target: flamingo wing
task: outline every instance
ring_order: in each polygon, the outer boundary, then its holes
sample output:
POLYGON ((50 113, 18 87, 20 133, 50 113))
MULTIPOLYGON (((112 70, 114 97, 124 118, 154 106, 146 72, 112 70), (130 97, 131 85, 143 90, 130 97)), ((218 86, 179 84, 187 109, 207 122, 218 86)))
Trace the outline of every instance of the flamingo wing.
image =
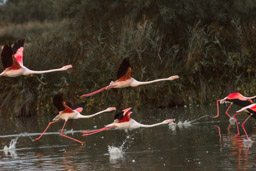
POLYGON ((120 65, 117 73, 117 79, 120 81, 124 81, 131 78, 131 67, 129 61, 129 59, 127 58, 125 58, 120 65))
POLYGON ((21 65, 23 65, 23 55, 24 43, 24 39, 20 40, 17 40, 19 41, 15 43, 12 49, 13 53, 13 55, 18 63, 21 65))
POLYGON ((128 111, 124 112, 126 111, 119 111, 121 112, 117 112, 114 117, 114 121, 115 120, 117 119, 119 123, 126 122, 130 121, 131 117, 130 119, 130 114, 133 112, 128 111))
POLYGON ((13 58, 12 57, 13 52, 11 46, 9 45, 5 45, 1 54, 1 60, 4 68, 8 68, 8 67, 12 66, 13 62, 13 58))
POLYGON ((120 111, 116 113, 114 117, 114 120, 118 119, 120 122, 124 117, 124 112, 122 111, 120 111))
POLYGON ((65 108, 63 104, 64 100, 63 102, 62 94, 58 94, 54 96, 53 101, 54 106, 60 111, 66 110, 65 109, 65 108))

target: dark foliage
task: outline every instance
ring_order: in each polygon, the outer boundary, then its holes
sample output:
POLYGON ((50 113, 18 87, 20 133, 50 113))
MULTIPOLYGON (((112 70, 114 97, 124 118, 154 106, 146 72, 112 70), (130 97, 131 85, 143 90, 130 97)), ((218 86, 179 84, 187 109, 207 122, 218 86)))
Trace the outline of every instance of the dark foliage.
POLYGON ((1 78, 0 92, 1 90, 0 103, 1 114, 29 107, 36 110, 33 114, 45 111, 53 111, 52 98, 55 93, 61 91, 70 98, 72 103, 79 102, 79 95, 93 91, 107 85, 115 76, 121 61, 128 56, 132 66, 133 77, 139 80, 150 80, 178 74, 181 79, 170 82, 166 82, 133 88, 120 89, 116 92, 107 91, 83 100, 86 104, 87 112, 94 108, 99 108, 109 106, 116 106, 120 108, 130 106, 140 106, 167 107, 191 103, 202 104, 211 102, 232 92, 237 91, 245 95, 251 95, 256 93, 255 84, 253 80, 255 76, 256 32, 256 0, 233 1, 207 0, 160 0, 126 0, 122 1, 114 0, 29 0, 22 1, 9 0, 7 4, 0 7, 0 22, 2 26, 0 30, 0 43, 4 44, 15 41, 21 38, 26 38, 24 53, 24 65, 34 69, 41 69, 55 68, 69 63, 73 64, 73 69, 67 72, 47 74, 39 76, 11 78, 1 78))

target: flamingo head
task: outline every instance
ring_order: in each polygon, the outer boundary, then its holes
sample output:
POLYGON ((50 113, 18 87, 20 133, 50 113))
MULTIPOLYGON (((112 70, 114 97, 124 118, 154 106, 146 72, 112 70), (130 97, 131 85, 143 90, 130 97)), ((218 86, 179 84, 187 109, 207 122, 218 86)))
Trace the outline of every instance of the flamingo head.
POLYGON ((166 124, 172 123, 176 120, 174 119, 168 119, 166 120, 165 120, 161 123, 166 124))
POLYGON ((226 103, 230 103, 231 102, 227 100, 227 97, 224 98, 219 100, 219 103, 222 104, 226 103))
POLYGON ((5 76, 5 72, 3 71, 0 75, 1 76, 5 76))
POLYGON ((73 65, 67 65, 62 67, 63 70, 67 70, 73 67, 71 66, 73 65))
POLYGON ((108 111, 112 111, 116 110, 116 107, 109 107, 105 110, 108 111))
POLYGON ((177 75, 173 75, 175 76, 170 76, 168 79, 170 80, 179 79, 179 76, 177 75))

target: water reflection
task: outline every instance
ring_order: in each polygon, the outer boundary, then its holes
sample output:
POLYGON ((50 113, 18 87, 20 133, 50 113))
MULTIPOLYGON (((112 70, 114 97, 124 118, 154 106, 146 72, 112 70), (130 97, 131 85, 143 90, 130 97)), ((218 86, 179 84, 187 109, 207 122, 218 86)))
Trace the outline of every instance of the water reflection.
POLYGON ((63 164, 66 170, 72 171, 75 170, 79 170, 76 166, 76 165, 72 163, 72 157, 76 155, 79 155, 79 153, 82 149, 83 151, 85 147, 83 146, 79 146, 74 149, 69 149, 69 151, 64 151, 63 154, 63 164))
POLYGON ((230 123, 227 127, 227 135, 226 133, 223 137, 223 142, 222 139, 221 127, 218 124, 217 126, 219 134, 220 144, 220 151, 223 152, 223 147, 225 148, 229 148, 231 152, 231 155, 236 158, 237 162, 237 169, 242 170, 248 169, 249 167, 247 166, 250 166, 254 160, 251 161, 251 160, 248 156, 249 151, 252 146, 252 141, 248 142, 245 136, 239 137, 237 137, 235 133, 231 131, 230 130, 233 125, 233 124, 230 123))

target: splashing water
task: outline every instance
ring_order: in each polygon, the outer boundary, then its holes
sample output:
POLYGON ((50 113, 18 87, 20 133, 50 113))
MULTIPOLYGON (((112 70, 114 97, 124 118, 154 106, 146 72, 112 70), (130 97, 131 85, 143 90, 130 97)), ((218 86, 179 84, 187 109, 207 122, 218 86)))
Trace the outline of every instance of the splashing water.
POLYGON ((9 148, 8 146, 4 146, 3 150, 6 156, 8 156, 9 152, 11 154, 9 155, 13 158, 17 158, 16 147, 17 142, 18 138, 17 136, 15 139, 12 139, 9 145, 9 148))
POLYGON ((190 126, 191 126, 191 122, 186 120, 183 122, 184 127, 186 127, 186 128, 190 126))
POLYGON ((215 118, 209 115, 205 115, 203 116, 198 118, 190 121, 190 123, 195 122, 202 119, 208 117, 213 118, 215 118))
POLYGON ((110 157, 110 161, 114 161, 118 159, 122 159, 123 157, 124 152, 128 149, 129 146, 128 145, 125 149, 124 147, 128 139, 129 140, 131 139, 130 143, 131 142, 133 141, 133 138, 132 138, 128 135, 120 147, 110 146, 108 146, 108 150, 110 157))
POLYGON ((229 123, 232 125, 235 125, 236 123, 236 121, 234 117, 232 117, 229 119, 229 123))
POLYGON ((110 156, 110 160, 115 160, 123 158, 123 148, 121 147, 108 146, 108 151, 110 156))
POLYGON ((250 137, 248 141, 248 139, 244 139, 243 142, 244 146, 247 147, 252 147, 253 142, 250 137))
POLYGON ((177 123, 178 124, 171 122, 173 123, 169 123, 168 127, 169 125, 169 129, 172 129, 170 130, 175 131, 177 126, 180 128, 182 128, 184 126, 186 128, 190 126, 191 126, 191 121, 185 120, 184 122, 180 121, 177 123))
POLYGON ((176 125, 177 127, 176 123, 172 122, 173 123, 169 123, 168 127, 169 125, 169 129, 173 130, 171 131, 176 131, 176 125))

